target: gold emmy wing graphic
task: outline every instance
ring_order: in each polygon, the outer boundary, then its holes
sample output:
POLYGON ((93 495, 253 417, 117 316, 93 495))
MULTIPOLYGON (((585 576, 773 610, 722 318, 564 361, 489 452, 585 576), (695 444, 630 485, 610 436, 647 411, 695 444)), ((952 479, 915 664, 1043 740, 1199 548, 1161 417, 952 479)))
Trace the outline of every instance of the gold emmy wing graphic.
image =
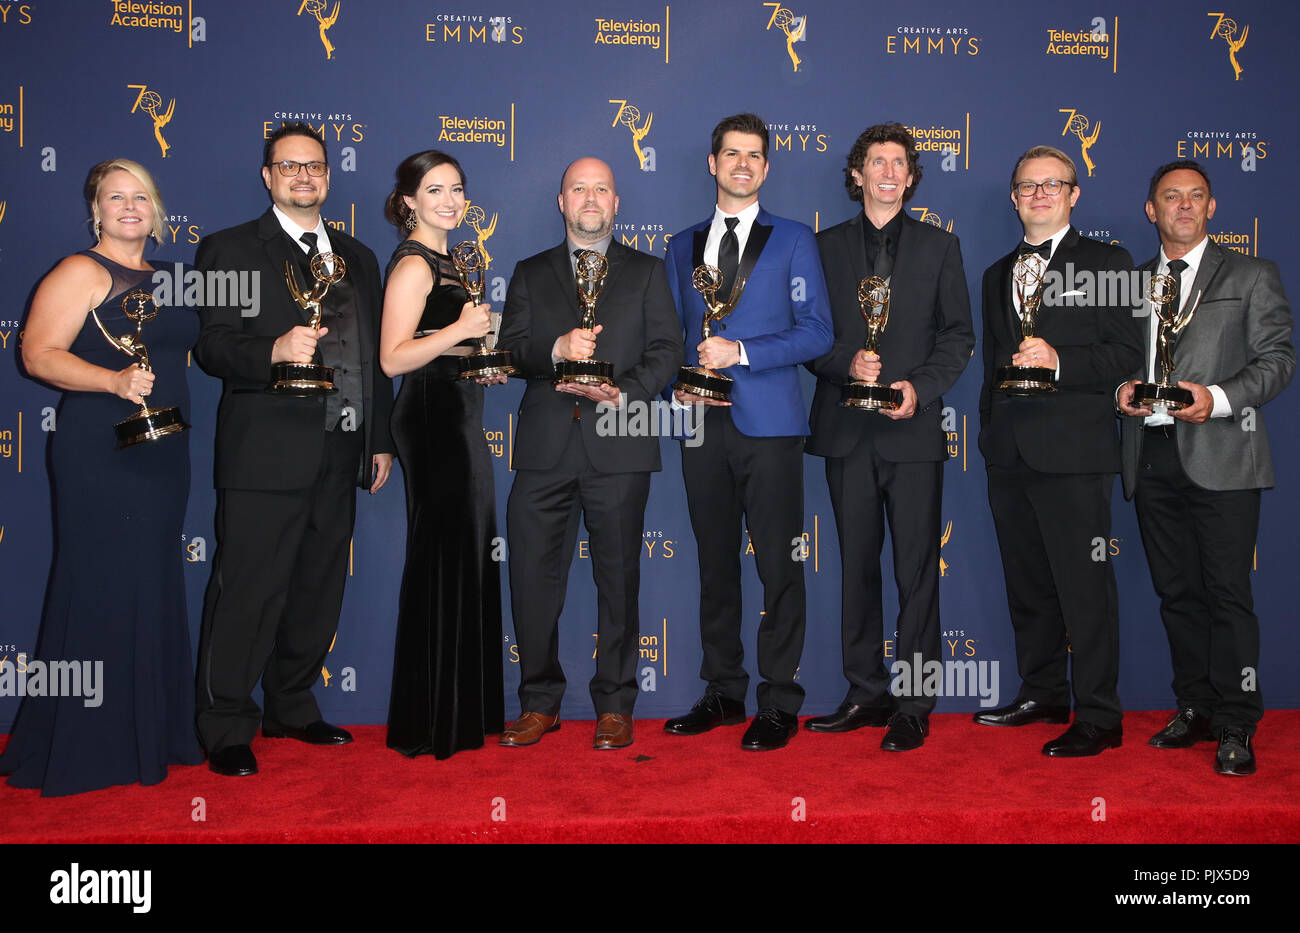
POLYGON ((1212 30, 1211 39, 1221 35, 1227 43, 1229 51, 1229 59, 1235 73, 1235 80, 1240 80, 1243 70, 1237 59, 1237 53, 1245 45, 1249 32, 1249 24, 1241 33, 1240 38, 1236 38, 1237 24, 1233 19, 1218 12, 1211 12, 1206 15, 1218 18, 1212 30))
MULTIPOLYGON (((323 680, 323 686, 328 687, 334 676, 324 664, 321 669, 321 673, 323 680)), ((333 651, 337 640, 337 633, 335 633, 330 646, 327 652, 327 655, 333 651)))
POLYGON ((491 264, 492 258, 486 247, 486 242, 494 233, 497 225, 498 214, 494 212, 490 221, 484 229, 483 225, 486 218, 486 213, 484 209, 467 201, 465 211, 462 217, 462 223, 468 223, 475 232, 477 237, 477 244, 483 255, 483 264, 485 268, 491 264))
POLYGON ((649 133, 653 120, 653 112, 648 115, 643 125, 638 128, 637 124, 641 116, 638 107, 628 105, 624 102, 619 102, 621 106, 615 116, 615 125, 622 124, 627 126, 632 135, 632 141, 637 160, 638 167, 645 168, 646 158, 639 142, 649 133))
POLYGON ((953 521, 949 520, 941 537, 940 546, 941 552, 939 561, 940 573, 941 577, 947 576, 949 565, 942 557, 942 549, 947 544, 951 537, 953 528, 953 521))
POLYGON ((337 21, 340 7, 340 3, 336 1, 331 12, 327 17, 322 15, 327 5, 326 0, 303 0, 297 14, 301 15, 305 12, 312 14, 317 21, 320 41, 325 49, 327 60, 331 59, 335 47, 329 40, 326 33, 337 21))
POLYGON ((794 50, 794 44, 804 38, 806 31, 807 16, 796 17, 793 11, 783 7, 778 3, 764 3, 764 6, 775 8, 772 15, 765 29, 770 30, 774 25, 780 28, 785 35, 787 52, 792 62, 794 72, 798 73, 802 60, 794 50))
POLYGON ((139 88, 140 92, 131 110, 132 114, 138 109, 146 112, 152 119, 154 126, 154 135, 160 147, 162 158, 166 158, 171 145, 164 139, 161 131, 164 126, 168 124, 174 115, 176 100, 172 98, 165 112, 160 116, 157 111, 162 104, 162 96, 156 92, 147 89, 147 85, 127 85, 133 89, 139 88))
POLYGON ((7 202, 0 201, 0 222, 3 222, 7 202))
POLYGON ((919 214, 917 219, 921 222, 929 224, 937 228, 946 230, 948 232, 953 232, 954 226, 954 222, 951 218, 945 226, 940 215, 923 207, 913 207, 908 210, 919 214))
POLYGON ((1087 132, 1089 127, 1089 119, 1083 114, 1075 110, 1066 108, 1059 108, 1059 112, 1070 114, 1061 135, 1072 133, 1081 141, 1081 156, 1087 168, 1087 177, 1093 177, 1095 164, 1089 154, 1089 149, 1094 145, 1098 138, 1101 130, 1100 120, 1093 126, 1091 132, 1087 132))

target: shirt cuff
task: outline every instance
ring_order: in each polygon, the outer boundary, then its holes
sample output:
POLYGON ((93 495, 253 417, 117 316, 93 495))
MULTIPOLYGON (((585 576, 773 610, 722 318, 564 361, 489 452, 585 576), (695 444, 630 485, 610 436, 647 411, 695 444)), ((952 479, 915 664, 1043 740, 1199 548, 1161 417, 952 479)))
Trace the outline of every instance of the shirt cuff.
POLYGON ((1212 396, 1214 402, 1211 414, 1211 418, 1224 418, 1232 416, 1231 406, 1225 392, 1217 385, 1212 385, 1207 387, 1212 396))
POLYGON ((743 343, 740 341, 736 341, 739 357, 739 365, 749 366, 749 362, 747 356, 743 343))
POLYGON ((552 348, 551 355, 551 359, 553 367, 559 361, 564 358, 560 356, 557 351, 558 345, 560 338, 557 338, 552 348))

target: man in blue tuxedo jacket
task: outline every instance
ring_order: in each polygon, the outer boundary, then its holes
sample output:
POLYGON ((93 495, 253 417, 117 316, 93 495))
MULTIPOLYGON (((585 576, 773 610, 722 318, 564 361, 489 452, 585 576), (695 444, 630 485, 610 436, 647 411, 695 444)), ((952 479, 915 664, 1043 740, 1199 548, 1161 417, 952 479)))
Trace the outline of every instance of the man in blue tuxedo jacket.
POLYGON ((758 712, 741 743, 746 750, 768 750, 784 746, 795 730, 804 692, 794 679, 802 651, 805 623, 802 524, 802 457, 808 419, 798 380, 798 365, 830 351, 833 332, 825 284, 813 232, 805 225, 772 216, 758 206, 758 192, 768 175, 768 129, 757 115, 743 114, 723 119, 713 131, 708 167, 717 180, 717 205, 711 217, 672 238, 665 256, 670 287, 686 337, 686 363, 720 371, 735 380, 730 403, 676 391, 676 403, 706 406, 692 446, 682 446, 683 472, 700 567, 702 668, 707 691, 687 715, 667 721, 666 731, 685 736, 744 721, 749 678, 743 666, 741 595, 742 518, 747 526, 764 592, 764 615, 758 631, 758 712), (744 287, 737 305, 721 327, 727 334, 699 342, 706 305, 692 286, 693 269, 706 262, 724 272, 719 295, 731 295, 734 282, 744 287))

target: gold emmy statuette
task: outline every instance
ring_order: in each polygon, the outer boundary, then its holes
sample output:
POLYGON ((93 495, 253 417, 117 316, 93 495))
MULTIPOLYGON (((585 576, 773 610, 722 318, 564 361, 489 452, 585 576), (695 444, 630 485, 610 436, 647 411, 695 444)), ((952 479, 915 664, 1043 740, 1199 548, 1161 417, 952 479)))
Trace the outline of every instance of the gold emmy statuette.
MULTIPOLYGON (((476 241, 466 240, 457 244, 451 251, 451 258, 463 287, 475 305, 481 304, 485 288, 484 278, 488 266, 484 252, 476 241)), ((489 349, 486 336, 475 339, 477 346, 473 353, 458 360, 459 378, 465 380, 511 374, 517 371, 512 364, 510 352, 506 350, 489 349)))
MULTIPOLYGON (((859 307, 866 323, 865 351, 878 355, 879 340, 887 325, 889 317, 890 289, 888 282, 878 275, 860 281, 858 288, 859 307)), ((902 404, 903 392, 872 381, 854 381, 844 385, 841 406, 877 411, 895 410, 902 404)))
MULTIPOLYGON (((1020 326, 1022 339, 1035 337, 1038 314, 1042 296, 1042 283, 1048 264, 1038 253, 1028 253, 1018 258, 1013 271, 1013 276, 1020 301, 1020 326)), ((1036 396, 1057 392, 1055 369, 1035 366, 1008 366, 998 368, 996 390, 1013 396, 1036 396)))
MULTIPOLYGON (((178 407, 152 409, 142 399, 140 411, 114 425, 114 431, 117 439, 116 448, 121 449, 145 441, 152 441, 187 430, 190 426, 184 421, 178 407)), ((157 304, 150 293, 137 289, 128 293, 122 300, 123 313, 136 324, 135 333, 116 337, 110 334, 93 308, 91 314, 96 325, 105 338, 117 349, 137 360, 140 369, 152 372, 147 348, 141 338, 143 324, 155 318, 158 312, 157 304)))
POLYGON ((1194 396, 1192 391, 1179 387, 1171 377, 1175 368, 1172 356, 1174 338, 1190 323, 1199 301, 1189 301, 1181 313, 1176 307, 1170 308, 1178 292, 1177 284, 1170 275, 1156 274, 1149 279, 1146 296, 1158 320, 1156 357, 1159 364, 1160 379, 1154 383, 1139 383, 1135 386, 1133 406, 1138 407, 1151 407, 1153 412, 1164 413, 1180 410, 1193 404, 1194 396))
MULTIPOLYGON (((307 292, 299 284, 291 261, 285 262, 285 280, 291 295, 303 310, 311 312, 309 327, 319 331, 323 311, 323 301, 331 286, 346 276, 346 264, 341 256, 335 253, 326 252, 315 255, 310 262, 310 270, 315 282, 307 292)), ((331 394, 338 390, 333 381, 334 367, 310 362, 281 362, 272 364, 272 382, 267 391, 277 394, 301 397, 307 397, 331 394)))
MULTIPOLYGON (((595 327, 595 307, 603 289, 608 272, 608 260, 596 250, 582 250, 577 257, 576 274, 578 297, 584 308, 581 324, 582 329, 590 331, 595 327)), ((605 385, 614 385, 613 364, 589 358, 578 360, 561 360, 556 363, 557 381, 563 383, 574 383, 592 386, 605 385)))
MULTIPOLYGON (((722 302, 716 297, 722 278, 721 271, 717 267, 705 264, 695 267, 692 276, 692 285, 702 296, 706 309, 703 319, 702 334, 704 340, 710 339, 715 323, 720 331, 726 327, 718 322, 733 311, 740 298, 745 286, 745 280, 740 278, 734 283, 731 296, 722 302)), ((734 387, 734 379, 717 371, 700 366, 682 366, 672 388, 710 399, 729 402, 734 387)))

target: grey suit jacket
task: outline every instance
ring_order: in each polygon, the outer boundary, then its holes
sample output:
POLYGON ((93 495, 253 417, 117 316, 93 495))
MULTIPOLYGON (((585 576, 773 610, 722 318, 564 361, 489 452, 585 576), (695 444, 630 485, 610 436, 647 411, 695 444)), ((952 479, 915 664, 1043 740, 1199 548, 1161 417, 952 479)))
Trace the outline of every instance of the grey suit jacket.
MULTIPOLYGON (((1176 341, 1174 380, 1221 386, 1233 411, 1227 418, 1212 418, 1200 425, 1178 422, 1176 436, 1182 466, 1191 481, 1208 490, 1272 488, 1274 475, 1261 406, 1279 394, 1291 381, 1297 360, 1292 340, 1292 316, 1275 263, 1224 249, 1210 240, 1187 301, 1201 298, 1191 321, 1176 341)), ((1122 427, 1123 457, 1122 473, 1125 497, 1131 499, 1136 487, 1142 438, 1142 418, 1125 418, 1122 427)), ((1158 255, 1142 266, 1142 271, 1155 272, 1159 261, 1158 255)), ((1144 320, 1144 346, 1150 355, 1150 333, 1144 320)), ((1145 371, 1134 378, 1146 379, 1145 371)))

